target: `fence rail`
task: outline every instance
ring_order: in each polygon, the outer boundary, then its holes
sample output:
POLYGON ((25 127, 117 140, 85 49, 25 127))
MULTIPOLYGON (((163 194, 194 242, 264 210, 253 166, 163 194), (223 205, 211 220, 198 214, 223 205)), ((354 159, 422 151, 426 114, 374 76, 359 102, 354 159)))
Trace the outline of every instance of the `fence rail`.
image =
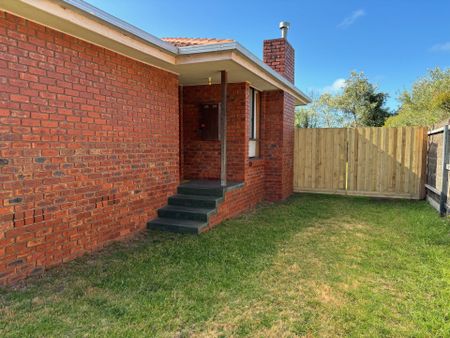
POLYGON ((425 197, 425 162, 427 134, 427 129, 422 127, 400 127, 398 128, 342 128, 320 129, 296 129, 295 140, 294 171, 294 190, 298 192, 316 192, 355 195, 416 199, 421 199, 425 197))

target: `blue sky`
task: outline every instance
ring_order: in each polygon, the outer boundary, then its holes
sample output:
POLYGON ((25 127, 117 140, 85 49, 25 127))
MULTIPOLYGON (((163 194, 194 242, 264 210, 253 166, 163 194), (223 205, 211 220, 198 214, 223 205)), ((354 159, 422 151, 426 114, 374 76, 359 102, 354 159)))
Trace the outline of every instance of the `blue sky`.
POLYGON ((450 67, 450 0, 326 0, 288 0, 256 1, 238 0, 216 1, 181 1, 165 0, 155 1, 133 0, 87 0, 92 4, 158 37, 207 37, 230 38, 238 41, 258 56, 262 58, 262 40, 279 37, 278 23, 283 20, 292 23, 288 38, 296 51, 296 85, 306 93, 332 91, 340 86, 351 70, 364 71, 369 79, 390 95, 389 106, 394 109, 397 105, 396 97, 402 90, 409 89, 414 81, 425 74, 428 69, 438 66, 443 68, 450 67))

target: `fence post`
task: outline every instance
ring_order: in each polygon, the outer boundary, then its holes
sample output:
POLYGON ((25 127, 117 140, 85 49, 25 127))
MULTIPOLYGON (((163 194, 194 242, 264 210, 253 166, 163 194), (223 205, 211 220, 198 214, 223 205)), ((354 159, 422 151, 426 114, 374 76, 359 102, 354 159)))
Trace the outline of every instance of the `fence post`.
POLYGON ((443 126, 443 147, 442 152, 443 150, 442 157, 442 184, 440 196, 440 204, 439 209, 441 217, 447 215, 447 202, 448 180, 448 175, 447 171, 448 171, 447 167, 448 159, 448 125, 443 126))
POLYGON ((350 128, 346 128, 345 148, 345 188, 344 186, 345 191, 345 195, 347 195, 348 190, 349 176, 349 154, 350 148, 349 150, 350 134, 350 128))

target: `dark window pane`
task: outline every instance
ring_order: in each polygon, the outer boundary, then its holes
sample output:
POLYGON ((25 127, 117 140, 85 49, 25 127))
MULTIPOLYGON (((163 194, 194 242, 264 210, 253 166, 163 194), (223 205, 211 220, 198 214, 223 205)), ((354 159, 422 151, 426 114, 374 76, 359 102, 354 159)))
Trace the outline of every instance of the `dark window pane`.
POLYGON ((254 139, 255 137, 255 99, 254 101, 255 95, 255 90, 252 88, 250 88, 250 115, 249 128, 250 126, 249 135, 250 139, 254 139))
POLYGON ((219 140, 219 104, 215 103, 210 104, 200 104, 200 116, 199 127, 201 139, 206 140, 219 140))

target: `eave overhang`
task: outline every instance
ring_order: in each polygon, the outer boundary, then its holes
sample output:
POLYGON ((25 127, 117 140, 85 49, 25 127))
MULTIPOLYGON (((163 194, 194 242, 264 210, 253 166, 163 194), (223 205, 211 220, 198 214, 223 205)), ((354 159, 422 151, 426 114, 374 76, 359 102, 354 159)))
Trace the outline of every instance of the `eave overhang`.
POLYGON ((176 47, 95 7, 80 0, 0 0, 0 9, 91 43, 134 59, 179 75, 181 85, 191 85, 211 83, 219 83, 219 70, 225 70, 229 72, 229 82, 248 82, 253 86, 261 90, 282 90, 293 96, 297 105, 303 105, 310 102, 310 98, 281 75, 264 63, 252 53, 237 42, 183 47, 176 47))

